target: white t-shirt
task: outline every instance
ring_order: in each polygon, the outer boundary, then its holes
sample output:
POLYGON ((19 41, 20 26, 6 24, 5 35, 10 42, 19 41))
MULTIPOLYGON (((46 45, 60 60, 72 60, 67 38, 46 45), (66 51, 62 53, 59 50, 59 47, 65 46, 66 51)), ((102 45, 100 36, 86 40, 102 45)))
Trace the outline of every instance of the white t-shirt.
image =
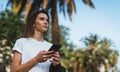
MULTIPOLYGON (((13 52, 15 50, 22 54, 22 60, 21 64, 24 64, 25 63, 37 55, 40 51, 44 50, 48 51, 48 50, 52 45, 52 44, 44 40, 43 42, 40 42, 32 38, 21 38, 17 40, 13 48, 13 52)), ((48 61, 41 63, 36 64, 31 70, 28 71, 30 72, 49 72, 49 67, 51 63, 49 60, 48 61)))

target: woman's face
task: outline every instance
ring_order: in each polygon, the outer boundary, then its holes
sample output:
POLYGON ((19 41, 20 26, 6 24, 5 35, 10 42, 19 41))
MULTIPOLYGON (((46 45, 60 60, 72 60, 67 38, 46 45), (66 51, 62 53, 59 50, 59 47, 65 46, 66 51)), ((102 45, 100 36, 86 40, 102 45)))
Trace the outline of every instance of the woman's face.
POLYGON ((39 13, 36 18, 35 23, 33 26, 34 26, 34 30, 42 33, 46 32, 48 29, 49 24, 48 23, 48 19, 47 15, 43 13, 39 13))

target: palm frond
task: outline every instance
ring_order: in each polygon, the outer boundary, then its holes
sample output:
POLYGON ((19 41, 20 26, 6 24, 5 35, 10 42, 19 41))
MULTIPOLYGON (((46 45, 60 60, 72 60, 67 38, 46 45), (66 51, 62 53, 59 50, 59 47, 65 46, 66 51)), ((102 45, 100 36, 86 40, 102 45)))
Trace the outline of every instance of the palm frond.
POLYGON ((59 0, 58 5, 60 13, 61 11, 66 18, 65 9, 65 0, 59 0))
POLYGON ((75 5, 74 0, 67 0, 66 2, 67 8, 67 12, 69 16, 70 20, 72 20, 72 18, 71 18, 73 13, 74 13, 76 9, 75 10, 75 5))
POLYGON ((24 9, 26 5, 28 0, 21 0, 22 2, 21 1, 21 5, 20 9, 19 9, 17 14, 20 15, 24 9))
POLYGON ((48 0, 43 0, 43 9, 46 9, 47 8, 48 0))
POLYGON ((89 5, 91 8, 95 8, 94 5, 91 0, 83 0, 84 3, 89 5))
POLYGON ((31 0, 27 0, 27 3, 25 11, 26 11, 25 16, 25 18, 27 18, 30 8, 31 10, 32 1, 31 0))

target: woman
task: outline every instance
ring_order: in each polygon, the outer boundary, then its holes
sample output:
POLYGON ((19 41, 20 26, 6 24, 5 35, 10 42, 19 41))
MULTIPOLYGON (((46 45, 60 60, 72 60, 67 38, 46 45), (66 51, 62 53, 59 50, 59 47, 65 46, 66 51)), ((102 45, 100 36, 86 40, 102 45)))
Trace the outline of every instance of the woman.
POLYGON ((57 65, 60 65, 60 56, 58 52, 54 53, 53 51, 48 51, 48 49, 53 45, 45 40, 44 39, 44 35, 47 31, 49 26, 49 16, 47 12, 43 10, 37 10, 35 11, 28 17, 25 31, 24 36, 24 38, 21 38, 17 40, 13 48, 13 58, 11 68, 11 72, 46 72, 53 71, 52 69, 56 67, 56 68, 60 68, 61 67, 57 65), (52 57, 53 59, 51 60, 50 58, 52 57))

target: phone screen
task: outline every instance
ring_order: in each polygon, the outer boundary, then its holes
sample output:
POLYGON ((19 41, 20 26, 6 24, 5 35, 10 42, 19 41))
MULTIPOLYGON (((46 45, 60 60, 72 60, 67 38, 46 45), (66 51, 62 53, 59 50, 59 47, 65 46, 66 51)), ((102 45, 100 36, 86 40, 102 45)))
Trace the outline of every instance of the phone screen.
POLYGON ((57 52, 61 47, 63 45, 57 44, 53 44, 48 51, 53 51, 57 52))

